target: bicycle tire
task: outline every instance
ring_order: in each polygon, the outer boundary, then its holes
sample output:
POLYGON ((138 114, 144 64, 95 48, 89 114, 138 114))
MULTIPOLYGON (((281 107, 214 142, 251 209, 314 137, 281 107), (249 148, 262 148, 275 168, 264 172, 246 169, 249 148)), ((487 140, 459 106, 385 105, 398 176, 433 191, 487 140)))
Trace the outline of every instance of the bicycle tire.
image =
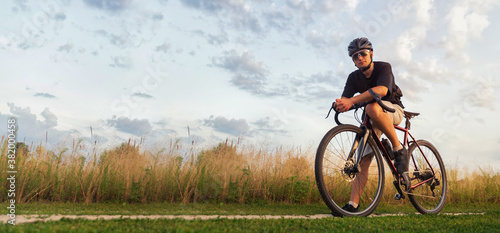
POLYGON ((445 203, 447 191, 447 178, 444 164, 440 155, 436 148, 429 142, 425 140, 417 140, 417 143, 413 143, 409 148, 409 152, 411 156, 409 171, 412 182, 412 186, 419 183, 434 177, 435 178, 411 190, 408 196, 411 203, 421 214, 438 214, 443 208, 445 203))
POLYGON ((345 165, 349 163, 346 159, 351 149, 357 134, 362 133, 362 129, 353 125, 341 125, 333 128, 326 133, 321 142, 317 150, 315 161, 315 175, 318 189, 323 200, 335 216, 368 216, 374 211, 381 199, 384 187, 384 169, 383 160, 377 147, 373 139, 370 137, 367 144, 366 150, 371 149, 373 153, 370 166, 368 169, 368 178, 360 197, 358 212, 350 212, 342 209, 343 205, 349 202, 353 185, 357 181, 348 176, 344 171, 345 165))

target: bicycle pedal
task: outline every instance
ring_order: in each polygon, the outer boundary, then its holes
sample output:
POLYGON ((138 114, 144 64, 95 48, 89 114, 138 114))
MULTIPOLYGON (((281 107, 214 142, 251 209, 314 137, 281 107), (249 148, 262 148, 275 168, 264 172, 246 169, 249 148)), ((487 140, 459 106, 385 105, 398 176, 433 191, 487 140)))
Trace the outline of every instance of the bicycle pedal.
POLYGON ((398 192, 395 196, 394 198, 397 200, 404 199, 405 199, 405 197, 404 193, 401 189, 399 181, 395 180, 394 179, 393 183, 395 187, 398 192))

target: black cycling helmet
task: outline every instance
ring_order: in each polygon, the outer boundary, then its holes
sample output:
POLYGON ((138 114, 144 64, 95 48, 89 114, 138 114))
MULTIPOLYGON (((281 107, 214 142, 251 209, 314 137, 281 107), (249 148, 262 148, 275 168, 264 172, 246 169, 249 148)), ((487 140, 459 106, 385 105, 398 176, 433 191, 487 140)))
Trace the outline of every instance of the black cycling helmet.
POLYGON ((368 49, 372 51, 373 51, 373 47, 371 43, 368 39, 363 37, 364 38, 357 38, 355 39, 349 44, 348 49, 348 53, 351 58, 353 54, 361 50, 368 49))

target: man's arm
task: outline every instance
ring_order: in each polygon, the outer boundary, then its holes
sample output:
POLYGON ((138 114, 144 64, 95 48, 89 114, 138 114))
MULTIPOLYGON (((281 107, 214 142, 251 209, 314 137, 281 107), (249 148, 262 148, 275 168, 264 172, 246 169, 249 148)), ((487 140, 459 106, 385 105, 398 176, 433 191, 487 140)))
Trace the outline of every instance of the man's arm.
MULTIPOLYGON (((339 98, 341 99, 336 99, 335 107, 339 112, 343 112, 347 111, 351 108, 353 104, 361 103, 367 101, 371 100, 374 98, 370 95, 369 91, 366 91, 362 93, 351 98, 343 97, 339 98)), ((383 97, 387 94, 388 90, 388 88, 384 86, 377 86, 372 88, 372 90, 378 94, 382 97, 383 97)))

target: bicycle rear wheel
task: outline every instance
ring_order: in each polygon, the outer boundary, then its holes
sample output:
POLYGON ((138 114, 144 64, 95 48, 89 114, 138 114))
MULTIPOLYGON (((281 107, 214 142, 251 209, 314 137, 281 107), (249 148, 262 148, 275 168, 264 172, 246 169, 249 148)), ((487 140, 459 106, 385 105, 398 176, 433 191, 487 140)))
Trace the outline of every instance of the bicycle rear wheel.
POLYGON ((368 166, 364 167, 365 172, 356 172, 352 169, 357 160, 357 152, 352 160, 348 160, 349 153, 356 139, 356 135, 362 133, 362 129, 353 125, 340 125, 330 130, 323 138, 318 148, 315 161, 315 173, 317 185, 320 193, 325 203, 331 210, 333 215, 340 216, 367 216, 373 212, 377 206, 381 198, 384 186, 384 171, 383 160, 373 139, 369 138, 364 154, 371 151, 372 152, 364 157, 365 161, 371 161, 368 166), (355 187, 363 187, 361 192, 359 192, 359 206, 357 212, 349 212, 341 208, 351 200, 351 190, 355 187), (366 180, 366 185, 363 185, 363 180, 366 180))
POLYGON ((419 184, 421 185, 411 190, 408 196, 411 203, 421 214, 435 214, 440 212, 444 206, 447 192, 447 181, 445 168, 440 155, 436 148, 429 142, 424 140, 418 140, 417 143, 412 144, 409 149, 411 156, 409 172, 412 182, 412 186, 419 184))

